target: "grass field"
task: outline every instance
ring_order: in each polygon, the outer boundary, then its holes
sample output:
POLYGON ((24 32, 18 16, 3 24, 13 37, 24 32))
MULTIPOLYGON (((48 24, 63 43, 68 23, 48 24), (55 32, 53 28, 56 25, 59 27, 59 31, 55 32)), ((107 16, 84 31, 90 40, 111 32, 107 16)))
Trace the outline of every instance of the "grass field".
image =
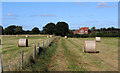
MULTIPOLYGON (((97 42, 96 44, 96 48, 99 53, 84 53, 83 50, 83 40, 94 40, 94 38, 70 38, 64 39, 66 38, 61 38, 58 40, 54 41, 54 42, 46 51, 42 52, 40 56, 35 60, 35 64, 31 67, 26 68, 25 70, 35 70, 39 71, 43 70, 54 71, 117 71, 118 69, 118 38, 112 38, 106 37, 108 38, 101 38, 101 42, 97 42)), ((40 40, 44 40, 48 39, 44 36, 34 36, 29 38, 29 46, 31 47, 23 48, 18 48, 17 46, 17 42, 19 38, 25 38, 23 37, 3 37, 2 53, 3 55, 3 62, 4 66, 10 60, 12 60, 16 62, 17 59, 20 55, 21 50, 23 49, 25 52, 25 53, 29 55, 29 52, 33 51, 33 49, 34 45, 42 41, 40 40)))
POLYGON ((25 34, 24 36, 18 36, 20 37, 12 36, 3 36, 2 39, 3 43, 2 41, 2 58, 3 62, 2 63, 4 67, 7 67, 6 69, 8 70, 9 69, 12 68, 12 70, 17 70, 18 68, 16 67, 20 65, 21 56, 21 52, 23 49, 24 53, 24 58, 26 62, 27 62, 27 61, 29 57, 29 56, 33 55, 33 51, 35 44, 37 47, 38 41, 41 47, 42 46, 42 42, 44 39, 46 45, 46 41, 50 38, 46 38, 46 36, 30 36, 28 39, 28 47, 18 47, 18 40, 21 38, 25 38, 25 34), (8 67, 9 66, 9 68, 8 67))

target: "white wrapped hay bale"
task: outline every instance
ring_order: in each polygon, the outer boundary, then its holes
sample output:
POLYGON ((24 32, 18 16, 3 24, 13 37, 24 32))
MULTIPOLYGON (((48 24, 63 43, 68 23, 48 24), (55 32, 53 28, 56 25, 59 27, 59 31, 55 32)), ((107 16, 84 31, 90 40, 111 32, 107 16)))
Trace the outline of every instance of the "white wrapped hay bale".
POLYGON ((28 38, 30 36, 27 35, 24 37, 28 38))
POLYGON ((50 39, 51 38, 54 36, 50 35, 50 39))
POLYGON ((67 36, 64 37, 67 38, 67 36))
POLYGON ((100 42, 100 37, 96 37, 96 42, 100 42))
POLYGON ((19 39, 18 46, 19 47, 28 47, 28 39, 19 39))
POLYGON ((85 42, 84 40, 83 51, 83 52, 94 53, 96 52, 96 41, 94 40, 86 40, 85 42))

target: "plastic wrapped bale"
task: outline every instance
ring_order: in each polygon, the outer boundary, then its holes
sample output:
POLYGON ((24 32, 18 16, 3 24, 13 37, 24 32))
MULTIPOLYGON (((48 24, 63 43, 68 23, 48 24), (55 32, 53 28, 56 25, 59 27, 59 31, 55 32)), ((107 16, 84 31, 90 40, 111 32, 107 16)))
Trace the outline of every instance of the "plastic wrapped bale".
POLYGON ((67 36, 64 37, 67 38, 67 36))
POLYGON ((50 38, 54 36, 50 35, 50 38))
POLYGON ((18 46, 19 47, 28 47, 28 39, 19 39, 18 46))
POLYGON ((96 51, 96 41, 94 40, 85 40, 84 43, 83 48, 83 52, 88 53, 95 53, 96 51))
POLYGON ((28 38, 30 36, 27 35, 24 37, 28 38))
POLYGON ((100 42, 100 37, 96 37, 96 42, 100 42))

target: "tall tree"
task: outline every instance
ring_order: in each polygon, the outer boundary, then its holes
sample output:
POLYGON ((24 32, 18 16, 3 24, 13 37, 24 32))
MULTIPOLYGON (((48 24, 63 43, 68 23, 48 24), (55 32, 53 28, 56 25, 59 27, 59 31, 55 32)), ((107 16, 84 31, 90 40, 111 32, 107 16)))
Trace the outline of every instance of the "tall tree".
POLYGON ((106 30, 106 28, 100 28, 100 31, 102 31, 106 30))
POLYGON ((110 27, 106 29, 110 30, 115 30, 115 28, 113 27, 110 27))
POLYGON ((17 27, 18 26, 12 25, 10 27, 9 25, 6 29, 5 27, 5 34, 14 35, 15 33, 15 31, 17 27))
POLYGON ((48 23, 44 28, 43 26, 43 32, 46 34, 54 34, 55 24, 51 22, 52 23, 48 23))
POLYGON ((65 22, 58 22, 55 27, 55 34, 57 35, 64 36, 68 34, 69 28, 68 24, 65 22))
POLYGON ((91 30, 91 32, 94 32, 96 28, 94 27, 92 27, 91 30))
POLYGON ((0 35, 3 35, 4 33, 3 27, 0 25, 0 35))
POLYGON ((31 34, 39 34, 40 32, 39 28, 38 27, 34 27, 31 32, 31 34))
POLYGON ((15 29, 15 34, 23 34, 23 31, 22 26, 17 26, 16 31, 15 29))

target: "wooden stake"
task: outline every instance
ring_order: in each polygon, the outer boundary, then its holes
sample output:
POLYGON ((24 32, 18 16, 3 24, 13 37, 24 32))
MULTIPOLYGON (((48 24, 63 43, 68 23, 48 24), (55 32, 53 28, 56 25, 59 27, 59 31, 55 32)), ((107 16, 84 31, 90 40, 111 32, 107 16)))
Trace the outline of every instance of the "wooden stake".
POLYGON ((33 59, 37 58, 36 57, 36 46, 35 44, 34 50, 34 54, 33 59))
POLYGON ((37 46, 39 49, 39 43, 38 41, 38 46, 37 46))
POLYGON ((23 49, 21 52, 21 69, 23 69, 23 49))
POLYGON ((44 39, 43 41, 43 48, 44 46, 44 39))
POLYGON ((39 52, 39 41, 37 47, 37 51, 36 56, 39 52))

